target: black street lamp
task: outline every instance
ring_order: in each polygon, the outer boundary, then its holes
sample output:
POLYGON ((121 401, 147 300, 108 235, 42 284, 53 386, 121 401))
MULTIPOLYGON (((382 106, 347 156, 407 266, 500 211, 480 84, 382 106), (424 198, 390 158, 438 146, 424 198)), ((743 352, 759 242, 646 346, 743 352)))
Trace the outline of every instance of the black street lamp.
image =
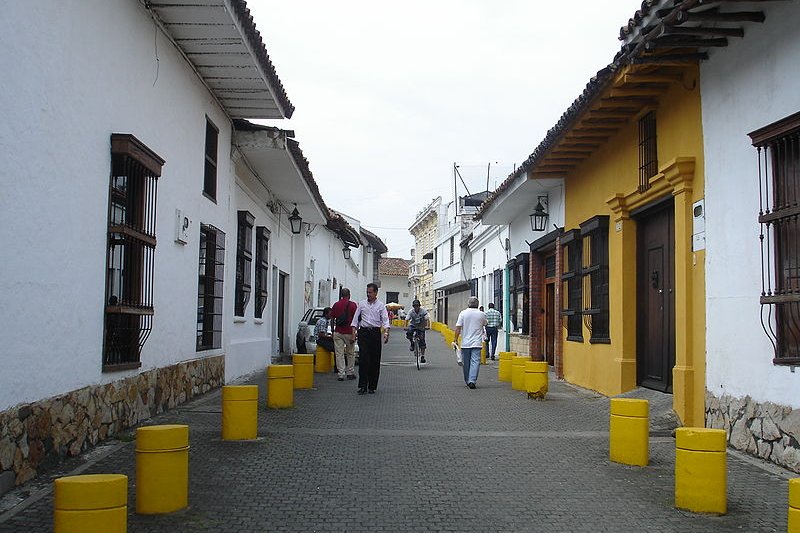
POLYGON ((534 209, 534 212, 529 215, 530 217, 531 227, 533 231, 544 231, 547 225, 548 216, 549 216, 544 207, 548 205, 548 196, 538 196, 536 205, 534 209))
POLYGON ((302 219, 299 213, 295 204, 294 210, 288 218, 291 228, 291 232, 296 235, 300 233, 302 228, 302 219))

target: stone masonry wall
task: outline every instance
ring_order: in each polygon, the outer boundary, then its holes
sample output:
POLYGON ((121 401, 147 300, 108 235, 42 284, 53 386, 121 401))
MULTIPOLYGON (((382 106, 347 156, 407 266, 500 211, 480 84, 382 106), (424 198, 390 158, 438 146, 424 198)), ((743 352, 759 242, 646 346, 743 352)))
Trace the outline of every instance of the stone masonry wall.
POLYGON ((6 476, 12 471, 18 486, 34 477, 39 469, 56 463, 66 456, 75 456, 104 440, 197 396, 224 384, 224 354, 180 363, 172 366, 145 371, 139 375, 107 384, 86 387, 56 397, 16 406, 0 413, 0 475, 6 476))
POLYGON ((800 410, 771 403, 757 403, 748 396, 744 398, 737 398, 727 395, 718 398, 706 390, 706 426, 710 428, 724 429, 728 434, 728 444, 737 449, 777 464, 795 472, 800 472, 800 410))
POLYGON ((516 352, 519 356, 525 355, 529 355, 529 336, 512 333, 509 336, 509 346, 508 351, 516 352))

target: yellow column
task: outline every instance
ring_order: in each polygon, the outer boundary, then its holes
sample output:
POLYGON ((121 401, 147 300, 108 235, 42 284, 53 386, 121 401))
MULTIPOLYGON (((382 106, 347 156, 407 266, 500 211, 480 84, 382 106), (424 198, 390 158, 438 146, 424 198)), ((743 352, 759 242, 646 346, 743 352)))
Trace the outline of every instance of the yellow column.
POLYGON ((257 435, 258 403, 258 385, 242 385, 240 386, 224 386, 222 392, 222 440, 244 440, 255 439, 257 435))
POLYGON ((525 363, 531 359, 527 356, 515 356, 512 360, 512 368, 511 375, 512 389, 515 390, 525 391, 525 363))
POLYGON ((313 388, 314 372, 314 355, 310 354, 293 354, 294 380, 294 387, 296 390, 303 389, 309 389, 313 388))
POLYGON ((517 352, 503 352, 499 352, 498 377, 498 381, 505 382, 512 382, 512 359, 517 356, 517 352))
POLYGON ((790 480, 789 481, 789 499, 788 524, 787 533, 800 533, 800 478, 795 478, 790 480))
POLYGON ((316 355, 314 365, 314 371, 318 373, 330 373, 332 370, 332 353, 328 350, 324 348, 317 344, 316 355))
POLYGON ((619 463, 637 466, 647 466, 649 459, 649 404, 647 400, 639 399, 611 398, 610 403, 609 448, 609 457, 611 461, 619 463))
POLYGON ((293 407, 294 375, 294 365, 271 365, 267 367, 267 407, 271 409, 288 408, 293 407))
POLYGON ((675 507, 697 512, 725 514, 727 510, 727 490, 726 431, 721 429, 683 427, 676 430, 675 490, 675 507))
POLYGON ((189 429, 187 425, 158 425, 138 428, 136 434, 136 512, 140 514, 155 514, 175 512, 188 506, 188 471, 189 429))
POLYGON ((524 363, 525 381, 525 388, 529 398, 544 399, 548 389, 548 363, 545 361, 527 361, 524 363))
POLYGON ((63 477, 54 481, 54 533, 124 533, 127 529, 128 477, 121 474, 92 474, 63 477))

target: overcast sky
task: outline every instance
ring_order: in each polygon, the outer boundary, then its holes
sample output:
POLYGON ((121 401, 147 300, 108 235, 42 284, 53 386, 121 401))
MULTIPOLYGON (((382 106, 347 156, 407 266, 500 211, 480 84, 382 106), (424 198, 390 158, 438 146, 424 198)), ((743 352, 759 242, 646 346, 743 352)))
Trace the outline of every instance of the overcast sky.
MULTIPOLYGON (((526 159, 598 70, 610 63, 620 47, 619 31, 641 4, 641 0, 409 0, 389 3, 372 0, 249 0, 248 5, 277 72, 296 111, 290 120, 261 122, 294 131, 327 206, 355 218, 387 244, 390 257, 409 258, 414 242, 408 230, 422 208, 440 194, 446 203, 454 198, 453 163, 458 164, 471 194, 486 189, 487 173, 491 191, 526 159)), ((459 183, 458 195, 466 194, 459 183)))

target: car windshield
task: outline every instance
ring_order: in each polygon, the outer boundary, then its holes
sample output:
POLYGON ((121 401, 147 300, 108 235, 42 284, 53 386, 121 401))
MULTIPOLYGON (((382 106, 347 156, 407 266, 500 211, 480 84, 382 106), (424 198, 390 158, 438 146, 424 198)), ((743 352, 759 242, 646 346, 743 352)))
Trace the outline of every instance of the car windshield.
POLYGON ((313 308, 306 311, 303 317, 302 321, 303 321, 310 325, 315 325, 318 319, 322 316, 323 312, 323 308, 313 308))

